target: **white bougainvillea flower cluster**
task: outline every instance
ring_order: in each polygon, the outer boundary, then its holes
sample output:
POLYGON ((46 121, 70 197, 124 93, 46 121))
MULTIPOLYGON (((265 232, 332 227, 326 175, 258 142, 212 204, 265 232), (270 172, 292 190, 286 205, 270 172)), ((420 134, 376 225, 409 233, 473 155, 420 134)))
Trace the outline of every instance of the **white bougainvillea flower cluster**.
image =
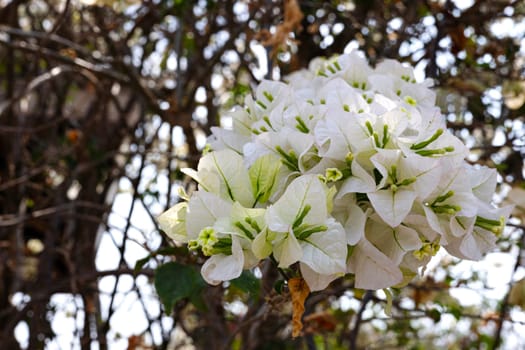
POLYGON ((497 208, 490 204, 496 185, 496 170, 470 165, 464 160, 469 150, 446 128, 445 119, 436 106, 430 80, 416 83, 412 68, 391 60, 385 60, 374 69, 357 52, 328 59, 315 59, 307 70, 297 72, 287 77, 286 82, 263 81, 241 107, 237 106, 227 116, 233 120, 231 129, 213 127, 209 142, 209 150, 201 159, 196 170, 183 170, 199 183, 198 190, 159 217, 160 226, 176 243, 183 243, 209 257, 201 271, 206 281, 214 285, 238 277, 243 270, 255 267, 261 260, 271 257, 283 270, 292 267, 305 279, 311 290, 322 290, 336 278, 352 274, 356 288, 373 290, 402 285, 411 280, 442 246, 455 257, 477 260, 494 247, 511 209, 497 208))

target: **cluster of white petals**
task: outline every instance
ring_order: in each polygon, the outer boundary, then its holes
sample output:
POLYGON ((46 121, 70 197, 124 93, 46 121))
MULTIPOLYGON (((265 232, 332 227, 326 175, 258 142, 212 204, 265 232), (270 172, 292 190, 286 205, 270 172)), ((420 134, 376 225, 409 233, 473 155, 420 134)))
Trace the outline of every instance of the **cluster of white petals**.
POLYGON ((468 148, 446 128, 445 119, 435 104, 435 97, 430 81, 416 82, 412 68, 391 60, 385 60, 374 69, 357 52, 328 59, 315 59, 308 68, 288 76, 285 82, 263 81, 245 102, 227 114, 233 121, 231 129, 213 127, 209 142, 210 150, 201 158, 197 170, 185 169, 185 173, 197 181, 200 187, 185 201, 178 204, 159 217, 160 226, 176 243, 183 243, 209 257, 201 271, 206 281, 215 284, 238 277, 243 270, 255 267, 264 259, 271 257, 283 270, 293 266, 307 282, 311 290, 322 290, 335 278, 350 275, 356 288, 374 290, 403 285, 416 276, 441 246, 455 257, 477 260, 494 247, 509 215, 511 208, 496 208, 491 201, 497 182, 496 170, 467 164, 468 148))

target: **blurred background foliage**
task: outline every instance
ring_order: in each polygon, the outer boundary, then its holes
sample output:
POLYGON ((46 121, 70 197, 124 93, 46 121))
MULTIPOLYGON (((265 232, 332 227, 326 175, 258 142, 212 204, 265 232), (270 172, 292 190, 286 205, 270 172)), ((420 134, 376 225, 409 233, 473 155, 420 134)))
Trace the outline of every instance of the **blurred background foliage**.
POLYGON ((525 347, 525 261, 523 237, 525 214, 524 167, 525 143, 525 2, 508 0, 345 0, 320 1, 270 0, 129 1, 119 0, 0 0, 0 343, 4 349, 429 349, 516 349, 525 347), (501 175, 496 201, 518 204, 499 245, 499 250, 478 263, 459 262, 442 253, 424 275, 394 296, 392 317, 384 316, 385 295, 355 290, 347 280, 337 280, 327 290, 311 295, 306 304, 305 335, 293 340, 290 336, 291 307, 287 292, 277 289, 279 276, 265 265, 217 288, 202 283, 198 270, 204 259, 170 243, 155 225, 155 217, 178 201, 178 188, 190 191, 196 187, 178 170, 196 166, 210 127, 221 124, 220 112, 240 102, 262 78, 275 79, 307 66, 311 58, 361 49, 372 64, 389 57, 414 65, 420 75, 435 79, 439 104, 452 129, 472 150, 469 161, 496 167, 501 175))

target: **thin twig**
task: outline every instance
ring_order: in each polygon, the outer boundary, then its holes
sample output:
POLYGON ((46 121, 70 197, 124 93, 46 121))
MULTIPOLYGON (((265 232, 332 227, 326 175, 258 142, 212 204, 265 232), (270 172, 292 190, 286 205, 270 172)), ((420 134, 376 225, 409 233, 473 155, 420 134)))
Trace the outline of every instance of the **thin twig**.
POLYGON ((101 67, 100 65, 92 63, 81 58, 72 58, 60 54, 52 50, 33 44, 27 42, 13 43, 0 37, 0 44, 1 44, 9 48, 47 57, 66 64, 72 65, 89 70, 93 73, 105 76, 114 80, 125 84, 130 82, 127 76, 105 67, 101 67))
MULTIPOLYGON (((509 298, 512 288, 513 284, 511 279, 511 283, 509 285, 508 291, 504 297, 500 305, 499 314, 497 321, 497 328, 494 335, 494 340, 493 345, 491 349, 494 350, 500 346, 503 327, 508 310, 509 304, 509 298)), ((512 278, 516 272, 521 264, 522 255, 523 251, 523 247, 525 244, 525 231, 522 231, 520 241, 520 248, 513 271, 512 278)))
POLYGON ((365 310, 368 303, 372 300, 373 292, 374 291, 368 290, 367 290, 364 295, 362 300, 360 308, 357 314, 356 315, 354 326, 350 334, 350 349, 353 350, 357 350, 357 340, 364 310, 365 310))

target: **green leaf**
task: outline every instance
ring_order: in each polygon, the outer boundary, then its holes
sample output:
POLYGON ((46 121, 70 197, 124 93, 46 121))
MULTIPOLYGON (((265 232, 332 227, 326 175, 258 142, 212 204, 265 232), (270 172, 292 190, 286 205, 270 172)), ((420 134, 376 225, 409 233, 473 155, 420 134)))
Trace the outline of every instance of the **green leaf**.
POLYGON ((435 323, 436 323, 440 322, 441 318, 441 312, 435 308, 428 311, 427 314, 434 322, 435 323))
POLYGON ((231 280, 231 285, 235 288, 239 289, 243 292, 248 293, 254 299, 258 298, 260 291, 260 280, 250 271, 243 271, 241 275, 238 278, 231 280))
POLYGON ((236 96, 244 96, 250 92, 251 91, 249 86, 245 84, 237 83, 232 89, 232 93, 236 96))
POLYGON ((484 347, 479 346, 481 347, 479 348, 493 348, 494 343, 494 339, 492 336, 484 334, 480 334, 479 337, 479 339, 480 345, 483 344, 487 345, 484 347))
POLYGON ((450 308, 449 306, 448 312, 458 321, 461 319, 463 311, 461 306, 451 306, 450 308))
POLYGON ((145 264, 149 262, 149 261, 152 257, 152 255, 150 254, 143 258, 136 261, 134 268, 134 274, 136 274, 143 268, 145 264))
POLYGON ((205 283, 200 274, 195 267, 181 264, 176 262, 170 262, 159 267, 156 271, 154 279, 155 288, 167 312, 171 312, 176 302, 184 299, 189 298, 192 303, 199 308, 205 307, 202 301, 198 299, 200 292, 204 287, 205 283))
POLYGON ((283 294, 285 286, 285 281, 283 280, 278 280, 275 284, 274 286, 274 290, 279 294, 283 294))

